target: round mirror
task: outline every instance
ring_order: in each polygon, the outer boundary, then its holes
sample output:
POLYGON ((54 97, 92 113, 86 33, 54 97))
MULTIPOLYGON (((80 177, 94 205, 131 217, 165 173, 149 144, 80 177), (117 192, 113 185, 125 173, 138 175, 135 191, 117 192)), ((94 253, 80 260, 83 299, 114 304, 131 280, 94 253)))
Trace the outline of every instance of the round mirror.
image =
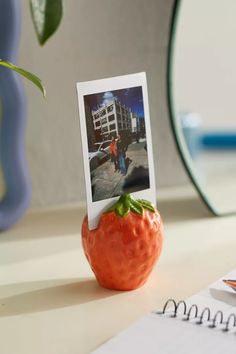
POLYGON ((169 50, 168 79, 169 83, 168 88, 169 107, 173 130, 179 151, 189 175, 204 201, 215 215, 222 215, 227 213, 236 212, 236 105, 235 101, 236 83, 236 46, 235 42, 236 26, 235 16, 236 10, 236 2, 232 0, 223 1, 207 0, 175 0, 171 25, 169 50))

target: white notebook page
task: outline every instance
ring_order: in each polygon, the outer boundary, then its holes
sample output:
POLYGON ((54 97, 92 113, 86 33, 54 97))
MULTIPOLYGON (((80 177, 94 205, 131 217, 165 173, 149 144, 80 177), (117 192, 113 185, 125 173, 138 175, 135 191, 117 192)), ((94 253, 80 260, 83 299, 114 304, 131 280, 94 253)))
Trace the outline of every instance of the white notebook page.
POLYGON ((100 354, 178 354, 176 353, 185 354, 221 354, 226 353, 228 354, 236 352, 236 334, 226 333, 216 329, 212 329, 174 318, 165 317, 155 314, 150 314, 135 323, 125 331, 112 339, 93 353, 100 354))
MULTIPOLYGON (((225 284, 222 279, 236 279, 236 269, 226 275, 204 289, 195 295, 186 300, 188 306, 196 302, 200 310, 206 307, 210 308, 212 313, 217 312, 215 311, 221 310, 224 314, 224 318, 231 313, 236 313, 236 292, 225 284)), ((236 349, 235 352, 236 354, 236 349)))
MULTIPOLYGON (((223 332, 221 328, 209 328, 207 322, 201 325, 195 323, 195 320, 189 321, 183 321, 181 316, 178 318, 172 318, 152 313, 141 319, 94 351, 93 354, 175 354, 179 353, 184 354, 209 354, 236 353, 236 335, 235 331, 223 332)), ((225 320, 230 313, 236 313, 236 292, 226 287, 221 278, 220 280, 210 286, 187 300, 188 308, 192 304, 198 304, 199 312, 206 307, 210 307, 212 318, 219 309, 223 311, 225 320)), ((224 277, 224 279, 236 279, 236 270, 224 277)))

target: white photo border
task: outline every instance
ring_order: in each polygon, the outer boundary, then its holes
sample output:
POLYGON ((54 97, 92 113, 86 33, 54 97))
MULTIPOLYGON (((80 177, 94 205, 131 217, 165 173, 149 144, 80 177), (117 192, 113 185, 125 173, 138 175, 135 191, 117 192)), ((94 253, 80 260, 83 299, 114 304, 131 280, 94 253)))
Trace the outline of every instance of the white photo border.
POLYGON ((149 188, 132 193, 133 196, 138 199, 145 199, 150 201, 156 206, 156 192, 153 155, 150 119, 148 96, 146 75, 145 71, 140 73, 132 74, 98 80, 83 82, 78 82, 76 83, 78 98, 81 132, 81 136, 83 155, 85 179, 87 202, 88 225, 90 230, 95 229, 99 222, 100 215, 120 197, 115 197, 93 202, 92 197, 92 193, 88 152, 88 141, 86 123, 86 116, 85 111, 84 96, 109 91, 120 90, 140 86, 142 87, 143 100, 146 137, 149 172, 149 188))

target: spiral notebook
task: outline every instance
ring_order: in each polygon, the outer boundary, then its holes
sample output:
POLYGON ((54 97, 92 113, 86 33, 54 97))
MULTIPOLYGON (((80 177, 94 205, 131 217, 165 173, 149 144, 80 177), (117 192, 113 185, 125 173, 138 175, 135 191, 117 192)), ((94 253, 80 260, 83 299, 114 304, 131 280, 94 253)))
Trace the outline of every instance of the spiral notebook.
MULTIPOLYGON (((177 302, 173 299, 166 300, 162 310, 153 312, 144 317, 94 351, 92 354, 162 354, 209 354, 236 353, 236 293, 225 285, 221 279, 209 287, 185 301, 181 301, 177 302)), ((236 278, 236 269, 223 278, 236 278)))

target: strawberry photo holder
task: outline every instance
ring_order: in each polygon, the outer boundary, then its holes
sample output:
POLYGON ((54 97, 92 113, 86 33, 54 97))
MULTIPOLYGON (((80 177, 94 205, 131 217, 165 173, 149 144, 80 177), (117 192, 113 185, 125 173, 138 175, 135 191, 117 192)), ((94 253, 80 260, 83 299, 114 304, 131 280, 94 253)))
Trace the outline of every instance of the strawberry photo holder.
POLYGON ((145 283, 159 258, 161 253, 163 242, 163 225, 161 217, 158 211, 149 201, 143 200, 136 200, 129 194, 123 194, 114 205, 109 208, 101 215, 99 223, 96 229, 89 230, 88 225, 88 219, 86 215, 82 225, 82 242, 85 255, 94 273, 99 284, 103 287, 115 290, 132 290, 140 287, 145 283))

